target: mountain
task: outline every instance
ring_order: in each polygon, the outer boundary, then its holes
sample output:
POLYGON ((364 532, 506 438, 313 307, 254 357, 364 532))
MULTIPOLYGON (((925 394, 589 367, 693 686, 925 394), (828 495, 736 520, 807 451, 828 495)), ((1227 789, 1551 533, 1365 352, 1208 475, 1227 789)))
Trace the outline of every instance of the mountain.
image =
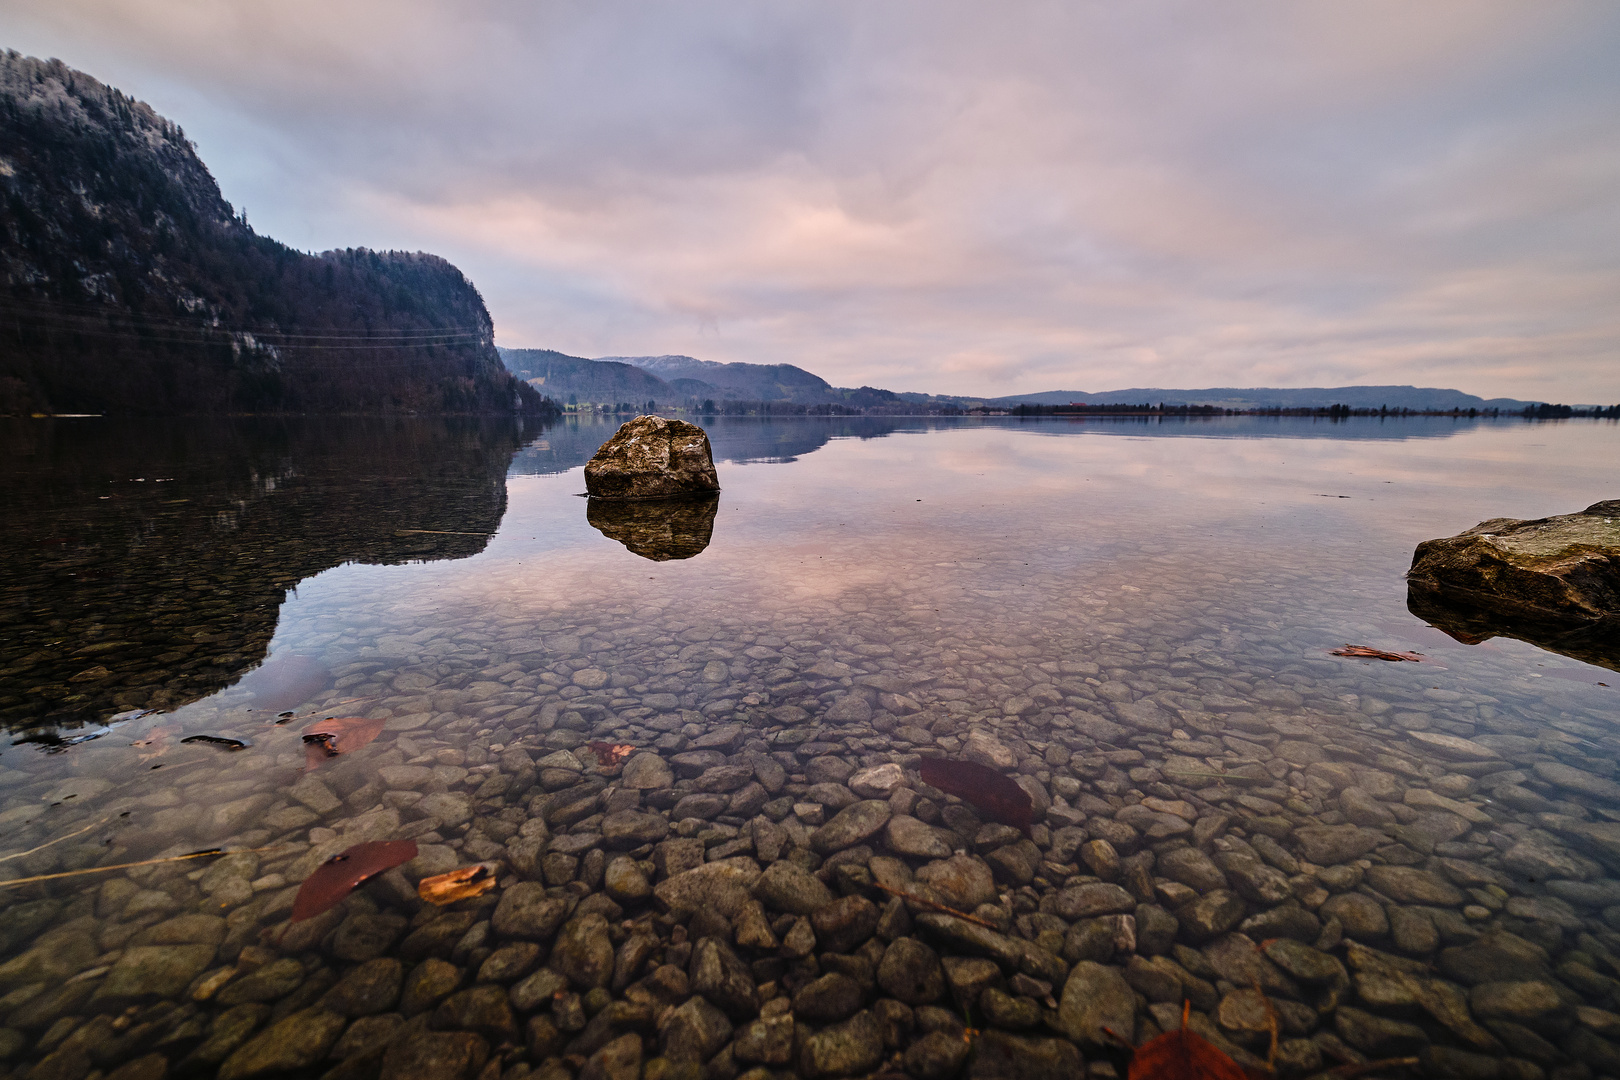
POLYGON ((688 356, 666 355, 634 357, 601 357, 599 362, 628 364, 659 376, 678 388, 692 390, 686 396, 707 396, 722 399, 765 401, 785 401, 797 404, 819 404, 842 403, 843 397, 825 380, 799 367, 785 364, 764 365, 747 363, 723 363, 699 360, 688 356), (698 393, 700 386, 707 392, 698 393))
POLYGON ((619 403, 642 403, 652 400, 666 403, 697 395, 681 393, 660 377, 627 363, 593 360, 571 356, 552 350, 500 348, 498 353, 508 370, 560 403, 575 404, 583 402, 619 403))
POLYGON ((143 104, 56 60, 42 62, 7 50, 0 60, 0 412, 170 413, 392 411, 505 413, 549 411, 541 394, 506 371, 493 344, 493 325, 480 294, 455 266, 434 255, 352 249, 307 255, 254 232, 226 201, 182 129, 143 104))
POLYGON ((1243 412, 1273 409, 1325 408, 1340 404, 1357 410, 1386 408, 1432 412, 1475 409, 1518 412, 1537 403, 1504 398, 1485 399, 1456 390, 1407 386, 1354 386, 1323 388, 1215 388, 1190 390, 1141 388, 1102 392, 1053 391, 989 398, 888 391, 871 387, 840 388, 797 366, 712 362, 681 355, 604 357, 592 360, 548 350, 502 348, 500 352, 508 367, 555 399, 569 403, 689 405, 712 401, 724 412, 726 402, 826 406, 888 414, 952 412, 963 409, 1082 403, 1092 405, 1202 405, 1243 412))
POLYGON ((794 365, 782 364, 766 365, 738 362, 724 363, 702 360, 682 355, 606 357, 597 361, 626 363, 661 376, 668 381, 672 389, 686 397, 711 398, 716 401, 783 402, 807 406, 828 405, 865 409, 897 408, 903 406, 900 396, 888 391, 866 386, 855 388, 834 387, 818 376, 794 365))
POLYGON ((639 407, 650 401, 666 406, 674 404, 702 406, 706 402, 725 412, 727 402, 852 409, 902 411, 907 407, 898 394, 870 387, 838 388, 798 366, 711 362, 683 356, 581 358, 550 350, 500 348, 499 353, 508 368, 556 401, 571 404, 631 404, 639 407))
POLYGON ((1193 390, 1143 388, 1104 392, 1056 391, 983 399, 990 406, 1090 404, 1107 405, 1147 403, 1173 405, 1198 405, 1240 410, 1280 408, 1315 408, 1341 404, 1356 409, 1403 408, 1416 411, 1441 411, 1492 408, 1517 411, 1535 403, 1503 398, 1485 399, 1452 389, 1424 388, 1405 386, 1353 386, 1326 388, 1216 388, 1193 390))

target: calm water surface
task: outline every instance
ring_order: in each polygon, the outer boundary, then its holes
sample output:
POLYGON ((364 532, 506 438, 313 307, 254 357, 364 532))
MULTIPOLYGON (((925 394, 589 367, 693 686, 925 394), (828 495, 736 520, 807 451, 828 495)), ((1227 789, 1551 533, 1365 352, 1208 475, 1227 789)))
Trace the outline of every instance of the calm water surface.
MULTIPOLYGON (((974 756, 1032 780, 1052 808, 1022 871, 1008 841, 966 833, 935 791, 889 803, 939 825, 995 865, 1010 936, 1050 945, 1061 958, 1045 980, 1068 1015, 1062 972, 1089 957, 1128 969, 1129 942, 1091 953, 1050 897, 1101 880, 1132 881, 1085 843, 1112 837, 1118 856, 1150 853, 1145 897, 1169 911, 1187 900, 1163 860, 1194 840, 1224 863, 1280 866, 1286 902, 1240 886, 1252 939, 1297 938, 1372 970, 1357 941, 1432 974, 1440 952, 1500 940, 1524 973, 1568 1000, 1472 1004, 1483 1036, 1408 997, 1389 1007, 1365 984, 1296 1025, 1284 1072, 1427 1045, 1524 1062, 1517 1076, 1620 1061, 1613 993, 1620 970, 1620 840, 1600 828, 1620 821, 1620 675, 1504 637, 1465 646, 1408 613, 1403 575, 1416 544, 1493 518, 1559 515, 1614 496, 1620 432, 1614 423, 1231 420, 1198 423, 840 420, 710 421, 723 492, 715 506, 589 518, 580 467, 613 426, 571 421, 541 432, 440 421, 117 425, 100 421, 12 422, 4 429, 5 565, 0 576, 0 708, 15 741, 0 755, 0 879, 13 880, 219 847, 252 853, 21 884, 0 891, 0 1053, 23 1073, 47 1054, 105 1070, 156 1053, 168 1067, 241 1076, 324 1070, 426 1024, 389 1001, 367 1042, 336 1021, 316 1060, 244 1061, 288 1015, 303 1014, 363 960, 402 958, 411 978, 431 950, 404 936, 431 920, 408 886, 423 875, 482 860, 501 865, 502 891, 466 905, 479 919, 521 877, 602 899, 604 863, 627 851, 656 882, 666 873, 649 841, 602 839, 602 813, 552 820, 556 791, 590 794, 599 812, 647 807, 718 856, 820 860, 805 837, 836 810, 808 786, 927 751, 974 756), (420 858, 327 915, 316 933, 278 946, 296 886, 324 859, 362 839, 416 839, 420 858), (715 759, 675 761, 676 787, 609 804, 582 744, 594 739, 675 755, 708 745, 715 759), (768 807, 728 804, 682 818, 673 809, 710 765, 757 761, 768 807), (300 732, 334 714, 387 720, 371 744, 309 769, 300 732), (1351 822, 1378 838, 1337 859, 1299 844, 1297 829, 1351 822), (1360 662, 1328 655, 1347 643, 1425 654, 1423 663, 1360 662), (230 993, 290 955, 282 984, 230 993), (132 1022, 151 1038, 118 1043, 132 1022)), ((567 1048, 469 1021, 438 1011, 433 1028, 477 1030, 497 1060, 536 1071, 567 1048)), ((1170 958, 1227 996, 1246 985, 1193 959, 1218 950, 1184 929, 1170 958)), ((470 974, 501 940, 445 939, 442 956, 470 974)), ((649 905, 607 901, 616 946, 649 905)), ((772 959, 755 977, 784 996, 798 971, 772 959)), ((1254 1046, 1253 1033, 1222 1009, 1223 1046, 1254 1046)), ((1151 993, 1137 1035, 1172 1025, 1151 993)), ((1054 1011, 1035 1034, 1084 1036, 1054 1011)), ((1465 998, 1476 980, 1440 965, 1465 998)))

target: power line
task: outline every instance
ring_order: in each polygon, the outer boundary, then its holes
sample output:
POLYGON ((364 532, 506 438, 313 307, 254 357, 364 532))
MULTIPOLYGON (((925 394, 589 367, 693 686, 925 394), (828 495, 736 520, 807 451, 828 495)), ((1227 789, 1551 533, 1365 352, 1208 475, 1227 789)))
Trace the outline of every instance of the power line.
POLYGON ((245 334, 294 347, 303 342, 350 342, 381 343, 380 348, 430 342, 425 338, 445 338, 445 343, 479 343, 493 334, 491 324, 451 325, 447 327, 393 327, 389 329, 339 330, 318 327, 283 329, 275 327, 230 327, 190 321, 176 317, 139 313, 89 304, 75 304, 64 301, 20 301, 0 299, 0 318, 21 319, 49 327, 87 334, 106 331, 88 329, 123 322, 131 328, 125 334, 154 325, 170 332, 204 335, 238 335, 245 334))
POLYGON ((9 313, 0 308, 0 316, 48 329, 57 329, 69 332, 106 333, 134 336, 138 330, 152 330, 167 333, 187 332, 205 337, 222 335, 235 336, 248 335, 274 343, 280 342, 293 346, 306 342, 317 343, 325 341, 381 343, 385 347, 390 344, 432 343, 434 339, 474 342, 487 340, 491 334, 486 330, 427 330, 394 332, 324 333, 298 333, 261 329, 238 330, 223 326, 190 326, 175 323, 151 325, 138 318, 126 319, 126 329, 109 331, 103 328, 116 321, 85 318, 42 317, 31 313, 9 313))
POLYGON ((306 349, 389 349, 406 347, 449 346, 488 343, 493 329, 487 326, 422 327, 356 331, 263 329, 241 329, 83 305, 50 305, 63 310, 27 310, 12 303, 0 303, 0 317, 34 329, 92 336, 136 339, 150 343, 189 344, 220 344, 247 335, 272 347, 306 349))

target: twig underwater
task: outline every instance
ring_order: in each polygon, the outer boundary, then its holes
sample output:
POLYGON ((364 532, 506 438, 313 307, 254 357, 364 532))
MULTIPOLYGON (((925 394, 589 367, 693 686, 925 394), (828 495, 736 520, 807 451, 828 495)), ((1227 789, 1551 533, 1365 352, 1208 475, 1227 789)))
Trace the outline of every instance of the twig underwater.
POLYGON ((69 833, 62 835, 28 850, 5 856, 0 856, 0 862, 5 862, 33 854, 66 840, 92 830, 112 820, 109 816, 69 833))
POLYGON ((221 857, 232 854, 265 852, 288 846, 284 844, 273 844, 267 846, 230 851, 223 849, 210 849, 173 856, 147 860, 38 875, 0 882, 0 890, 27 884, 63 879, 100 873, 184 861, 192 859, 221 857))
POLYGON ((987 921, 918 895, 893 888, 874 881, 872 886, 911 903, 993 930, 999 929, 987 921))

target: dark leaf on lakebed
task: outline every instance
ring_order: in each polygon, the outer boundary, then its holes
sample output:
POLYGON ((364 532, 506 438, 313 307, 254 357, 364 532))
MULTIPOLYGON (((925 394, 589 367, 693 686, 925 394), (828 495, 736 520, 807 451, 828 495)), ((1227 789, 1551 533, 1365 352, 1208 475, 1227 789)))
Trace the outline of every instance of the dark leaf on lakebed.
POLYGON ((247 748, 251 745, 250 741, 237 738, 202 734, 187 737, 180 740, 184 744, 191 744, 198 743, 215 746, 228 751, 235 751, 247 748))
POLYGON ((1415 652, 1393 652, 1360 645, 1347 644, 1341 648, 1332 650, 1330 654, 1335 656, 1355 658, 1374 659, 1392 662, 1420 662, 1424 659, 1423 654, 1415 652))
POLYGON ((291 921, 296 922, 316 916, 332 908, 367 880, 416 857, 419 848, 414 840, 398 841, 374 841, 357 844, 326 860, 304 881, 295 897, 291 921))
POLYGON ((994 821, 1019 829, 1028 837, 1033 821, 1033 804, 1030 795, 1004 774, 976 762, 944 758, 924 757, 919 767, 923 782, 970 803, 990 816, 994 821))

